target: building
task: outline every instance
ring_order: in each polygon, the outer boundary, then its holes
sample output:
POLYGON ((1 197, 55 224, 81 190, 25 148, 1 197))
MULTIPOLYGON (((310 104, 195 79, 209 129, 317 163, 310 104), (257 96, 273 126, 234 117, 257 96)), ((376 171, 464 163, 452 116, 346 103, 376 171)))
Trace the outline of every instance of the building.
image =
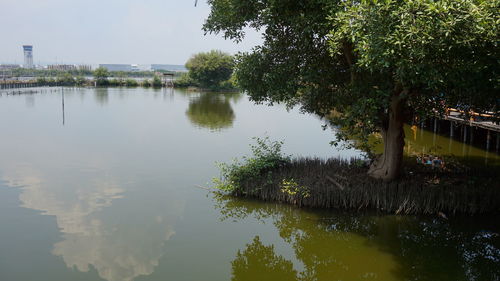
POLYGON ((99 67, 105 68, 109 71, 123 71, 127 72, 132 71, 132 65, 130 64, 99 64, 99 67))
POLYGON ((90 65, 79 65, 78 68, 78 70, 83 71, 92 71, 92 66, 90 65))
POLYGON ((52 70, 67 71, 77 70, 77 66, 75 65, 57 64, 55 65, 48 65, 47 68, 48 70, 52 70))
POLYGON ((24 63, 23 67, 26 68, 33 68, 33 46, 31 45, 23 45, 24 55, 24 63))
POLYGON ((0 70, 10 70, 18 68, 21 68, 21 66, 17 64, 0 64, 0 70))
POLYGON ((182 65, 178 65, 160 64, 151 64, 151 70, 154 71, 164 71, 183 72, 187 72, 187 69, 182 65))

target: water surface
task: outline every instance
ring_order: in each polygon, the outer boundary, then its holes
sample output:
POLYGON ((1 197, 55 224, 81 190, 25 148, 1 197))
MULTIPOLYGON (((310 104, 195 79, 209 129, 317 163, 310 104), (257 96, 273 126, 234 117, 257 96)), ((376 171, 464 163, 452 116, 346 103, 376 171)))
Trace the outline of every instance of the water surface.
POLYGON ((361 155, 357 150, 339 150, 329 145, 334 135, 321 129, 322 122, 318 118, 279 106, 270 107, 252 104, 243 94, 221 94, 145 89, 59 89, 51 88, 27 95, 0 95, 0 280, 108 280, 399 280, 500 280, 499 225, 493 218, 440 220, 433 218, 386 216, 300 209, 289 206, 214 196, 203 189, 218 172, 214 162, 225 162, 248 153, 252 137, 263 136, 285 141, 285 152, 293 155, 348 158, 361 155))

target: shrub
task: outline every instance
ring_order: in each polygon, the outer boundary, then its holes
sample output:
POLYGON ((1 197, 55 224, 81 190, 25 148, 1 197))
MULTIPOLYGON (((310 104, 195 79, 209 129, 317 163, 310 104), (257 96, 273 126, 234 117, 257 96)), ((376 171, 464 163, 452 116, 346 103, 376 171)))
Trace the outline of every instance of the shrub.
POLYGON ((110 80, 109 79, 108 84, 110 86, 121 86, 121 81, 115 78, 114 78, 110 80))
POLYGON ((182 73, 178 78, 174 80, 174 87, 180 87, 180 88, 193 86, 197 86, 193 79, 190 77, 189 73, 182 73))
POLYGON ((77 76, 75 79, 75 84, 78 86, 84 86, 87 82, 88 81, 84 78, 86 77, 81 76, 77 76))
POLYGON ((160 88, 162 87, 162 83, 161 78, 155 75, 153 78, 152 85, 152 86, 156 88, 160 88))
POLYGON ((212 179, 216 188, 223 191, 231 193, 237 193, 242 191, 241 188, 243 184, 248 181, 260 178, 266 175, 269 177, 273 170, 290 162, 290 157, 283 154, 281 150, 283 142, 279 141, 270 141, 268 136, 264 138, 253 138, 256 140, 256 144, 250 146, 252 151, 252 157, 243 157, 241 161, 235 159, 231 164, 223 163, 217 163, 221 171, 221 177, 212 179))
POLYGON ((137 81, 133 79, 126 79, 125 84, 128 87, 137 87, 139 85, 137 81))

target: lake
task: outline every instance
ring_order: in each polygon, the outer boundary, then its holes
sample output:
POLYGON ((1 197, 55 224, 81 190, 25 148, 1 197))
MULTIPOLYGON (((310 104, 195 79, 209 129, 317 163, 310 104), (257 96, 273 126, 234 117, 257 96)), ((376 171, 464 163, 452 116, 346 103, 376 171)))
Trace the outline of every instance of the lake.
MULTIPOLYGON (((500 224, 495 217, 441 219, 436 217, 401 216, 304 209, 284 205, 223 197, 204 190, 219 173, 216 162, 226 162, 249 153, 253 137, 269 137, 274 140, 283 140, 285 153, 297 156, 350 158, 362 155, 360 151, 329 146, 333 137, 332 129, 322 130, 323 121, 316 117, 278 106, 255 105, 243 94, 196 93, 170 89, 130 89, 120 88, 100 89, 44 88, 33 94, 0 95, 0 280, 11 281, 105 280, 109 281, 170 280, 420 280, 500 280, 500 224)), ((499 156, 457 144, 441 136, 432 136, 433 142, 487 157, 491 162, 499 156)), ((416 140, 426 140, 431 133, 423 131, 413 139, 412 147, 421 152, 425 146, 416 140)))

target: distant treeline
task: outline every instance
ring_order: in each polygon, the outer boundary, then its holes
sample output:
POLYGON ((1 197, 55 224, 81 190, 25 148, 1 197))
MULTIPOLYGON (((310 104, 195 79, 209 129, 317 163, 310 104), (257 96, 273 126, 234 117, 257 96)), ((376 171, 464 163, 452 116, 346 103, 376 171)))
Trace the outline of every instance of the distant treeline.
MULTIPOLYGON (((16 69, 3 70, 2 73, 13 77, 59 77, 64 75, 69 74, 74 77, 82 76, 84 77, 93 76, 94 71, 88 70, 57 70, 41 69, 37 69, 15 68, 16 69)), ((128 77, 136 77, 140 78, 149 77, 153 78, 155 74, 155 71, 109 71, 109 77, 115 77, 119 78, 128 77)), ((156 72, 165 73, 163 72, 173 73, 175 77, 180 77, 183 72, 165 71, 161 70, 156 72)))
MULTIPOLYGON (((58 76, 54 78, 38 77, 36 80, 39 86, 95 86, 97 80, 89 80, 82 76, 72 76, 68 73, 58 76)), ((155 76, 151 79, 145 79, 141 81, 136 80, 131 78, 115 78, 103 80, 99 82, 97 86, 122 87, 157 87, 155 88, 162 87, 162 80, 157 76, 155 76)))

